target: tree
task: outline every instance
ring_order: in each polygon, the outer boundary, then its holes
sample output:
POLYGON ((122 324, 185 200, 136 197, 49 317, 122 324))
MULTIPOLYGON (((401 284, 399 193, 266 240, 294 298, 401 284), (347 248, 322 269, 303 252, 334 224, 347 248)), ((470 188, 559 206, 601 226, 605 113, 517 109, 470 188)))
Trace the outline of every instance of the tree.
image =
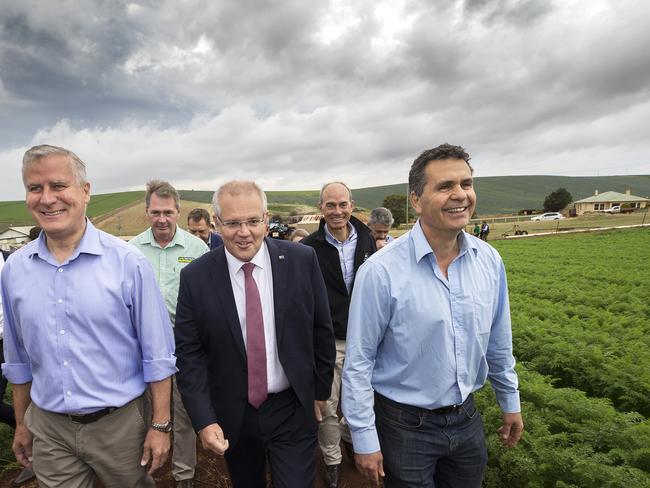
MULTIPOLYGON (((396 227, 405 222, 405 214, 407 201, 405 195, 393 194, 391 195, 387 195, 384 199, 382 205, 384 207, 391 211, 394 221, 394 226, 396 227)), ((409 214, 412 214, 411 210, 409 208, 409 214)))
POLYGON ((564 208, 573 201, 572 195, 564 188, 559 188, 545 197, 543 205, 544 211, 551 212, 558 212, 564 208))

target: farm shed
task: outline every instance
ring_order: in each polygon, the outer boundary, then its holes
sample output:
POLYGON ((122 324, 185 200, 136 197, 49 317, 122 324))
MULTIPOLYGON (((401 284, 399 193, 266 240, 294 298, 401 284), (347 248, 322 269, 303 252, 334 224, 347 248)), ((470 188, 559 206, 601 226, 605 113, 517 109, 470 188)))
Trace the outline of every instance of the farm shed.
POLYGON ((13 247, 18 247, 23 244, 29 242, 29 233, 33 226, 18 226, 16 227, 8 227, 0 233, 0 249, 8 250, 13 247))
POLYGON ((586 212, 605 211, 616 205, 624 205, 630 208, 645 208, 650 200, 639 196, 632 195, 628 188, 624 194, 619 192, 611 191, 600 193, 596 190, 593 196, 582 199, 575 202, 575 207, 576 215, 581 215, 586 212))

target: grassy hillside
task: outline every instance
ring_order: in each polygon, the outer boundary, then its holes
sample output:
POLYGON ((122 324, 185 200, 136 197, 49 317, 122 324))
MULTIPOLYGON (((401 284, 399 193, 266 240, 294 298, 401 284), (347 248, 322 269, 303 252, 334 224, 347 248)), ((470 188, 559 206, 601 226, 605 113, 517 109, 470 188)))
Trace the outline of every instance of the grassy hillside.
MULTIPOLYGON (((140 199, 144 200, 144 192, 140 191, 131 191, 133 192, 110 193, 106 194, 92 195, 88 208, 88 215, 91 217, 102 215, 132 203, 140 199)), ((10 202, 0 202, 0 230, 10 226, 31 225, 35 224, 23 201, 12 201, 10 202)))
MULTIPOLYGON (((475 179, 475 185, 478 196, 478 216, 516 212, 521 209, 541 209, 544 197, 559 187, 565 187, 576 200, 591 196, 596 189, 602 192, 611 190, 623 193, 627 186, 631 189, 632 194, 644 197, 650 197, 650 175, 628 176, 575 177, 555 176, 527 176, 479 177, 475 179)), ((276 211, 285 210, 285 206, 292 205, 305 207, 301 212, 315 207, 318 201, 319 190, 307 190, 303 191, 267 191, 270 208, 276 211)), ((130 192, 95 195, 90 199, 89 212, 90 217, 101 215, 143 198, 143 192, 130 192)), ((406 194, 406 183, 366 188, 353 189, 353 194, 357 207, 371 209, 381 205, 385 196, 392 194, 406 194)), ((22 201, 16 202, 0 202, 0 229, 13 225, 30 225, 32 221, 22 201)), ((213 191, 187 191, 181 190, 181 198, 186 201, 210 204, 213 191)))

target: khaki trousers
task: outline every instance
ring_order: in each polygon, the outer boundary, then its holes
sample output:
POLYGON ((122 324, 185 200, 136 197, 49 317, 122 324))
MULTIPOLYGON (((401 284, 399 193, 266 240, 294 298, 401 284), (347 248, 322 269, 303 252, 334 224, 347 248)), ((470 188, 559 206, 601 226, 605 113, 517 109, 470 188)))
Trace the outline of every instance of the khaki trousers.
POLYGON ((154 481, 140 464, 143 451, 143 444, 148 428, 149 417, 145 396, 143 395, 95 422, 84 424, 72 422, 68 416, 42 410, 33 403, 28 407, 25 419, 26 425, 33 435, 33 468, 39 484, 40 488, 93 488, 95 477, 99 478, 106 488, 149 488, 155 486, 154 481))
POLYGON ((343 417, 339 420, 337 411, 339 403, 343 365, 344 361, 346 346, 346 342, 343 340, 336 339, 336 359, 335 363, 331 394, 326 403, 325 411, 322 422, 319 424, 318 441, 323 455, 324 461, 327 466, 341 464, 342 458, 340 444, 341 438, 346 442, 351 443, 351 437, 348 424, 343 417))
POLYGON ((196 459, 196 434, 193 428, 189 417, 183 405, 180 393, 178 390, 175 376, 173 376, 173 437, 172 460, 172 473, 173 477, 176 481, 193 479, 195 471, 196 459))

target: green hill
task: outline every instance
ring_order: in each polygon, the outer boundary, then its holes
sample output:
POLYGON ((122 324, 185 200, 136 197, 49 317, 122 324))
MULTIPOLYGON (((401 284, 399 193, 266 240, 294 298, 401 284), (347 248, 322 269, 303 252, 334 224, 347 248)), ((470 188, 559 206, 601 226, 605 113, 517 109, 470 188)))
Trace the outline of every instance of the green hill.
MULTIPOLYGON (((544 197, 559 187, 565 187, 577 201, 592 195, 596 189, 602 192, 611 190, 623 193, 626 188, 630 188, 632 194, 650 198, 650 175, 582 177, 550 176, 536 175, 525 176, 477 177, 475 183, 478 200, 477 215, 489 215, 515 212, 521 209, 541 209, 544 197)), ((136 191, 92 196, 88 211, 89 216, 94 217, 117 209, 143 198, 143 192, 136 191)), ((406 194, 406 183, 366 188, 353 189, 353 196, 358 207, 370 209, 381 205, 385 196, 391 194, 406 194)), ((267 191, 268 204, 314 206, 318 203, 319 190, 307 190, 303 191, 267 191)), ((0 202, 0 229, 13 225, 29 225, 33 222, 22 200, 12 202, 0 202)), ((205 191, 181 190, 181 198, 185 200, 206 203, 211 202, 213 191, 205 191)))
MULTIPOLYGON (((138 200, 144 199, 144 191, 132 191, 130 192, 110 193, 106 194, 92 195, 88 207, 88 217, 96 217, 130 204, 138 200)), ((0 230, 10 226, 29 225, 34 225, 35 223, 25 205, 24 201, 11 201, 9 202, 0 202, 0 230)))

